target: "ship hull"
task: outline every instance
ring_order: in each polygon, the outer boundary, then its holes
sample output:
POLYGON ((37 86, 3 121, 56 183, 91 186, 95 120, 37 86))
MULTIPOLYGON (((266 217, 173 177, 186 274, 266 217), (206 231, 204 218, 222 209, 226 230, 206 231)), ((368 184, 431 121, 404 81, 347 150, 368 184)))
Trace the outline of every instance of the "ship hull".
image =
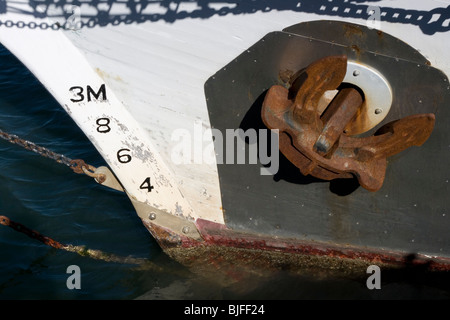
MULTIPOLYGON (((144 225, 168 255, 180 262, 200 270, 207 265, 230 273, 238 265, 249 272, 260 267, 269 269, 365 276, 367 267, 375 264, 387 269, 418 266, 428 271, 445 272, 450 268, 450 245, 448 204, 449 110, 450 101, 448 47, 444 32, 448 29, 447 8, 438 2, 427 5, 406 1, 394 8, 383 2, 376 7, 351 3, 340 7, 313 1, 286 5, 273 3, 267 10, 256 4, 226 6, 219 10, 204 7, 187 10, 167 6, 165 14, 148 12, 150 3, 140 13, 114 14, 114 3, 107 11, 84 2, 79 23, 60 29, 64 15, 53 15, 48 4, 40 9, 19 1, 4 11, 0 38, 3 44, 25 64, 50 92, 88 137, 104 159, 120 189, 128 195, 144 225), (289 87, 290 77, 319 59, 337 54, 360 66, 368 66, 385 77, 392 100, 388 115, 369 130, 370 134, 390 122, 417 114, 434 114, 436 122, 430 137, 421 147, 413 147, 388 158, 382 186, 375 192, 365 189, 353 178, 327 180, 303 173, 280 150, 271 148, 277 137, 264 123, 261 113, 268 90, 275 85, 289 87), (372 12, 379 13, 379 30, 373 28, 372 12), (252 132, 256 138, 238 136, 252 132)), ((78 18, 76 9, 71 17, 78 18)))

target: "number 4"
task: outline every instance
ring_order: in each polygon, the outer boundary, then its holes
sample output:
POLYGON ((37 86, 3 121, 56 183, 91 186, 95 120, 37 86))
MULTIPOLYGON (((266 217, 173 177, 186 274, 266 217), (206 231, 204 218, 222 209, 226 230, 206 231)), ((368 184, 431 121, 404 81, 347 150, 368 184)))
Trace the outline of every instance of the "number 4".
POLYGON ((144 181, 140 186, 140 189, 146 189, 149 191, 147 192, 151 192, 154 188, 151 184, 150 179, 150 177, 147 177, 144 181))

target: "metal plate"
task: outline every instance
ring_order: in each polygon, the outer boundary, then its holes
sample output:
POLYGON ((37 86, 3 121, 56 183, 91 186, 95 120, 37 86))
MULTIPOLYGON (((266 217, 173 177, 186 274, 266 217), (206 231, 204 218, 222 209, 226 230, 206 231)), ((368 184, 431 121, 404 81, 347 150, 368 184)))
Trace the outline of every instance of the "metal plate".
POLYGON ((358 135, 366 132, 378 125, 388 114, 392 105, 392 92, 389 84, 385 78, 380 73, 369 66, 359 63, 351 61, 347 61, 347 72, 343 81, 343 83, 349 83, 359 88, 364 94, 364 101, 361 107, 361 112, 345 129, 346 134, 351 135, 358 135))
POLYGON ((357 53, 362 52, 371 52, 377 55, 384 55, 396 59, 400 59, 421 64, 425 64, 429 63, 426 58, 421 55, 418 51, 403 41, 381 31, 376 29, 370 29, 365 26, 338 21, 325 21, 314 21, 297 24, 283 29, 283 32, 289 33, 313 39, 321 40, 323 42, 350 47, 357 53))
MULTIPOLYGON (((450 89, 447 77, 440 71, 426 64, 426 60, 400 41, 387 35, 383 36, 372 50, 356 50, 351 43, 332 42, 285 32, 275 32, 269 34, 209 79, 204 86, 212 127, 224 133, 226 129, 266 129, 260 117, 261 105, 266 91, 274 84, 284 84, 285 75, 303 68, 323 56, 346 54, 349 60, 358 61, 379 71, 391 86, 393 98, 391 110, 384 120, 373 130, 387 122, 413 114, 430 112, 436 114, 436 125, 431 137, 423 146, 411 148, 389 159, 385 182, 382 188, 374 193, 361 188, 353 179, 337 180, 328 182, 301 175, 297 168, 279 154, 279 169, 275 175, 260 175, 261 164, 219 164, 218 169, 226 224, 233 229, 275 236, 291 237, 303 240, 323 241, 344 246, 348 245, 442 256, 450 257, 450 210, 448 202, 450 171, 449 160, 450 89), (377 48, 395 48, 389 55, 372 52, 377 48)), ((344 28, 340 22, 333 26, 327 21, 322 23, 339 36, 338 30, 355 29, 351 24, 344 28)), ((360 40, 358 47, 363 48, 360 40)))

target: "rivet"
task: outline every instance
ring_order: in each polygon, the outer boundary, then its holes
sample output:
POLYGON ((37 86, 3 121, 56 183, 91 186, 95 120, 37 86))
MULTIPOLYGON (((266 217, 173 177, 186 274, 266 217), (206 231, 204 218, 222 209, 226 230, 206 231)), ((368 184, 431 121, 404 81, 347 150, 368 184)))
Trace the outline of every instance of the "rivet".
POLYGON ((375 114, 381 114, 383 110, 379 108, 375 109, 375 114))
POLYGON ((149 219, 151 220, 155 220, 156 218, 156 213, 152 212, 149 214, 149 219))
POLYGON ((182 228, 182 232, 186 234, 188 233, 190 229, 189 226, 185 226, 182 228))
POLYGON ((358 70, 354 70, 353 72, 353 76, 357 77, 358 75, 359 77, 360 72, 358 70))

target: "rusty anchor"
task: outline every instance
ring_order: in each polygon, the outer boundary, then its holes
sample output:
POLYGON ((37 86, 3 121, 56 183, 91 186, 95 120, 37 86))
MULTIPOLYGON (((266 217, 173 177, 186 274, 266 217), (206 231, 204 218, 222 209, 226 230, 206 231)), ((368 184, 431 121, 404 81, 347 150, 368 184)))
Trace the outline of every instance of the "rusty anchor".
POLYGON ((347 71, 347 56, 329 56, 314 62, 298 74, 292 82, 289 89, 279 85, 272 86, 268 91, 263 102, 261 116, 267 128, 279 130, 279 148, 289 161, 299 168, 303 175, 311 175, 324 180, 331 180, 339 178, 357 178, 360 185, 369 191, 377 191, 382 187, 385 177, 387 158, 412 146, 421 146, 429 137, 434 127, 435 117, 432 113, 412 115, 383 125, 372 136, 364 137, 350 136, 345 133, 345 128, 357 115, 364 100, 363 94, 353 87, 343 87, 322 113, 318 108, 319 100, 327 90, 336 90, 341 84, 347 71))

